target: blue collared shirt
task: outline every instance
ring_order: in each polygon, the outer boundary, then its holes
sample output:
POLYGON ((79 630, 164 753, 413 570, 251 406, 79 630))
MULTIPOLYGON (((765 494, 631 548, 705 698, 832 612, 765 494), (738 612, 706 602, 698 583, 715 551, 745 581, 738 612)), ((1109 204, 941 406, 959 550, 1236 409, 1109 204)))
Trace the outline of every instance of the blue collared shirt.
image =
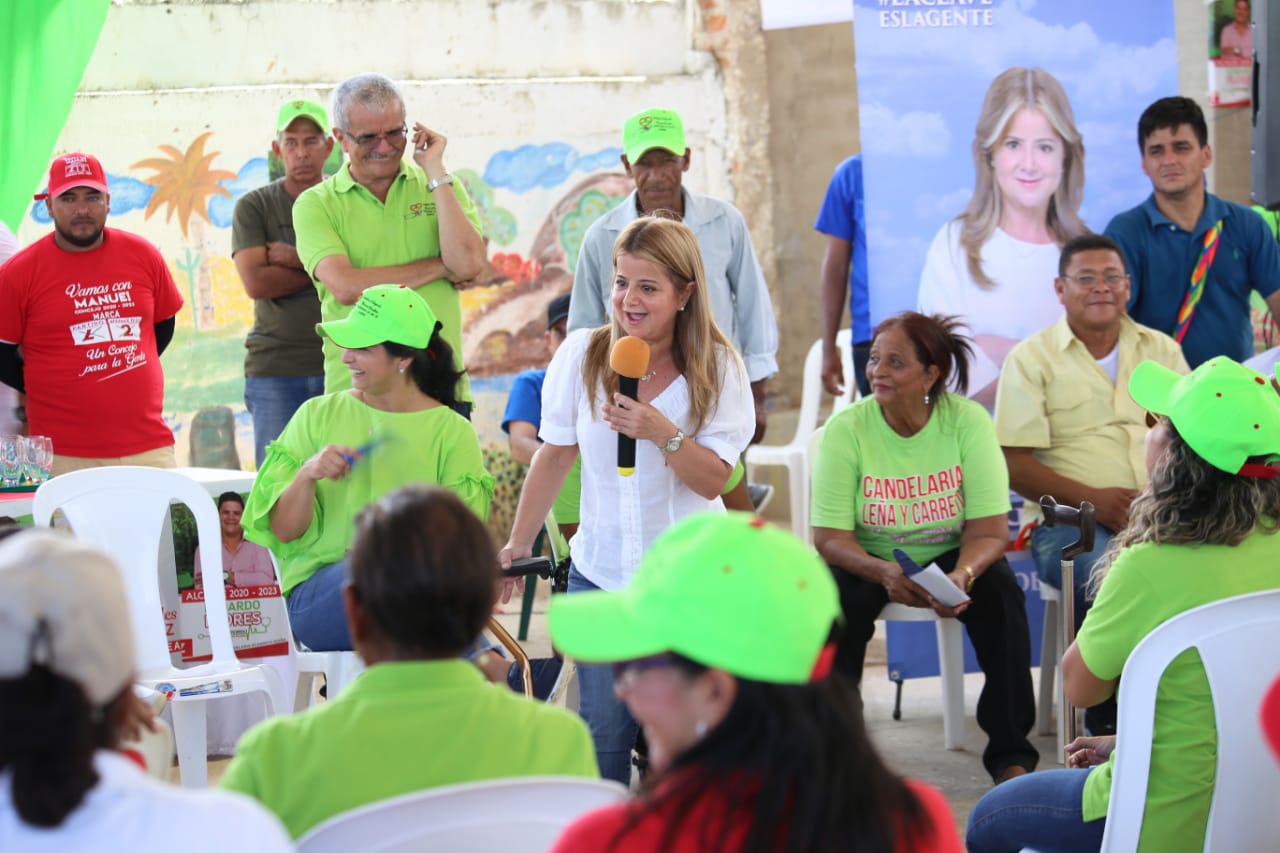
POLYGON ((814 226, 818 232, 850 242, 851 246, 849 269, 849 304, 852 341, 858 343, 870 341, 871 335, 867 262, 867 242, 865 226, 862 160, 859 153, 843 161, 836 169, 830 182, 814 226))
POLYGON ((1130 316, 1139 323, 1172 335, 1194 268, 1202 252, 1205 233, 1219 220, 1224 221, 1219 243, 1204 291, 1182 344, 1185 357, 1192 368, 1217 355, 1226 355, 1241 362, 1255 354, 1250 314, 1250 291, 1257 291, 1264 299, 1280 288, 1280 251, 1264 220, 1253 210, 1206 193, 1204 209, 1192 232, 1187 232, 1159 211, 1153 194, 1139 206, 1114 216, 1104 232, 1121 247, 1132 280, 1128 308, 1130 316))

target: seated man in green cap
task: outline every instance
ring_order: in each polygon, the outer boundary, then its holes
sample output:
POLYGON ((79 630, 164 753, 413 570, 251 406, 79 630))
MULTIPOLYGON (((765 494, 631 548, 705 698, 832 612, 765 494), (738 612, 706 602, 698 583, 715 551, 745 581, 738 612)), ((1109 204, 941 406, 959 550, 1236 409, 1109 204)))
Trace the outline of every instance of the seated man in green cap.
POLYGON ((750 843, 754 849, 823 850, 847 848, 850 839, 876 839, 883 850, 960 850, 953 819, 941 793, 925 784, 895 777, 876 755, 865 730, 856 693, 844 679, 828 677, 840 615, 838 594, 829 570, 817 553, 787 532, 742 512, 694 514, 669 528, 646 553, 631 584, 621 592, 589 592, 553 598, 550 614, 551 638, 560 649, 580 661, 613 663, 615 689, 646 733, 652 770, 639 800, 589 813, 567 829, 553 851, 740 851, 750 843))

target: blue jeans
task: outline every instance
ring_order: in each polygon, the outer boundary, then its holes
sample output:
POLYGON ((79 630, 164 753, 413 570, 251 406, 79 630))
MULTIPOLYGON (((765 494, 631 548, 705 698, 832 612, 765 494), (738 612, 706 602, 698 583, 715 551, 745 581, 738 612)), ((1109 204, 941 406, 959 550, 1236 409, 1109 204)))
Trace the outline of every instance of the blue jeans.
MULTIPOLYGON (((639 726, 626 707, 615 695, 612 666, 607 664, 590 665, 577 663, 577 675, 579 686, 579 713, 591 732, 601 777, 629 785, 631 777, 631 757, 639 726)), ((571 563, 568 579, 568 594, 597 590, 597 586, 581 575, 571 563)))
POLYGON ((1029 847, 1040 853, 1083 853, 1100 849, 1106 818, 1085 822, 1082 816, 1082 800, 1084 785, 1090 769, 1051 769, 1017 777, 994 787, 978 801, 970 815, 966 832, 966 842, 969 853, 1015 853, 1029 847))
MULTIPOLYGON (((1063 526, 1047 527, 1041 522, 1032 530, 1030 539, 1032 555, 1037 567, 1037 573, 1041 581, 1061 590, 1061 563, 1062 549, 1079 538, 1079 529, 1063 526)), ((1073 569, 1073 580, 1075 588, 1075 629, 1079 629, 1090 604, 1086 597, 1087 585, 1097 560, 1106 548, 1112 537, 1112 532, 1101 525, 1095 525, 1095 546, 1092 551, 1082 554, 1075 559, 1073 569)))
POLYGON ((324 375, 313 376, 246 376, 244 398, 253 422, 256 467, 261 467, 265 457, 266 446, 278 437, 296 410, 308 399, 322 394, 324 390, 324 375))
POLYGON ((342 599, 342 590, 349 577, 346 557, 336 562, 320 568, 308 578, 291 589, 286 599, 286 605, 292 630, 297 640, 313 651, 348 651, 353 649, 342 599))

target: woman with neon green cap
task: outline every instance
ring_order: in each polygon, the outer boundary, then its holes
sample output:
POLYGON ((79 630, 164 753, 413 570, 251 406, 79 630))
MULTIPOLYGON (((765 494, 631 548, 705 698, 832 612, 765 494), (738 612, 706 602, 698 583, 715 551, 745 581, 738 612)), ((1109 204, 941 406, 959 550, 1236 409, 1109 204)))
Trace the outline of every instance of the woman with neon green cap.
MULTIPOLYGON (((1133 400, 1159 417, 1146 442, 1150 483, 1131 504, 1129 525, 1114 537, 1095 569, 1096 598, 1061 666, 1067 698, 1076 707, 1088 707, 1114 694, 1126 660, 1140 641, 1160 624, 1185 611, 1224 598, 1280 587, 1280 464, 1280 398, 1264 376, 1225 357, 1217 357, 1184 377, 1152 361, 1137 366, 1128 387, 1133 400)), ((999 786, 981 799, 970 816, 966 842, 973 853, 1033 848, 1042 852, 1099 850, 1112 785, 1115 738, 1082 737, 1067 746, 1069 768, 1035 773, 999 786)), ((1194 656, 1181 656, 1164 672, 1156 701, 1149 778, 1139 852, 1202 849, 1217 757, 1213 708, 1204 669, 1194 656)))
POLYGON ((450 347, 440 335, 440 325, 427 303, 411 289, 400 285, 380 285, 367 289, 347 318, 316 325, 319 333, 344 349, 342 359, 352 374, 352 388, 306 401, 271 445, 246 503, 242 521, 246 538, 272 550, 280 566, 280 579, 295 637, 313 650, 352 650, 340 592, 347 576, 346 554, 352 540, 354 518, 363 507, 398 487, 414 483, 443 485, 456 493, 481 520, 487 517, 495 480, 486 471, 474 427, 451 408, 458 376, 450 347))
POLYGON ((577 660, 612 664, 615 690, 642 726, 648 742, 651 770, 639 799, 591 813, 567 828, 553 852, 778 850, 957 851, 961 848, 946 801, 935 788, 893 776, 872 748, 861 720, 860 703, 846 680, 828 677, 833 631, 840 616, 838 593, 827 568, 819 556, 788 532, 741 512, 696 514, 669 528, 644 556, 629 587, 621 592, 593 592, 553 598, 548 622, 554 644, 577 660))

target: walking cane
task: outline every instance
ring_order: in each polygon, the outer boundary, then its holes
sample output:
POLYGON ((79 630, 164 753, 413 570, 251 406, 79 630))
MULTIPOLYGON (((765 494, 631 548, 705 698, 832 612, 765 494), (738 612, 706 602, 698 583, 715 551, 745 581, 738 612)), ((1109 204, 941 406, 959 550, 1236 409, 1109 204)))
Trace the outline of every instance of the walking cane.
MULTIPOLYGON (((1080 532, 1079 538, 1062 549, 1061 562, 1061 572, 1062 648, 1064 653, 1075 640, 1074 616, 1074 560, 1079 555, 1093 550, 1095 537, 1095 506, 1086 500, 1077 508, 1071 506, 1058 504, 1053 496, 1045 495, 1040 498, 1040 506, 1046 527, 1064 526, 1078 528, 1080 532)), ((1060 714, 1064 715, 1066 743, 1071 743, 1077 737, 1077 729, 1075 709, 1065 701, 1065 690, 1060 677, 1059 684, 1060 714)))

